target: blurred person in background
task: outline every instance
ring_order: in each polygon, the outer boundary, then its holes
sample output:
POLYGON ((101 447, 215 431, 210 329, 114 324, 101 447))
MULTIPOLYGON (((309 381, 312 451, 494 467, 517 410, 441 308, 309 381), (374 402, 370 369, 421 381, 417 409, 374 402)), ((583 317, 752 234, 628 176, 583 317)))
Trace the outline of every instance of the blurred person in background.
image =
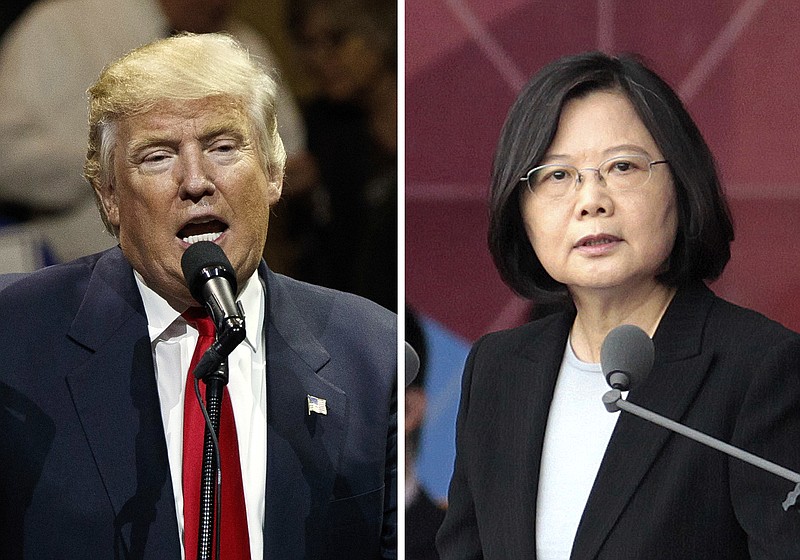
MULTIPOLYGON (((178 31, 201 33, 223 31, 231 34, 268 68, 275 68, 276 62, 269 45, 254 29, 232 16, 237 0, 42 0, 32 4, 7 32, 0 43, 0 155, 0 225, 6 225, 5 231, 26 238, 36 235, 52 250, 52 260, 68 260, 113 246, 117 242, 106 233, 97 214, 92 190, 80 175, 86 151, 82 148, 87 128, 86 91, 107 62, 139 46, 178 31)), ((281 87, 277 102, 281 134, 290 160, 305 149, 305 132, 294 98, 287 89, 281 87)))
POLYGON ((435 545, 435 537, 445 515, 445 510, 433 501, 416 476, 415 466, 419 451, 420 442, 427 406, 425 383, 428 363, 428 347, 423 329, 414 311, 406 306, 405 318, 406 340, 418 354, 420 365, 416 376, 405 390, 405 510, 406 560, 439 560, 435 545))
POLYGON ((308 137, 308 149, 315 165, 298 172, 291 162, 287 166, 287 194, 294 207, 295 231, 306 238, 304 253, 297 264, 299 277, 367 297, 390 309, 396 310, 397 206, 397 68, 396 2, 384 0, 295 0, 288 5, 288 24, 299 58, 313 86, 314 93, 302 106, 308 137))

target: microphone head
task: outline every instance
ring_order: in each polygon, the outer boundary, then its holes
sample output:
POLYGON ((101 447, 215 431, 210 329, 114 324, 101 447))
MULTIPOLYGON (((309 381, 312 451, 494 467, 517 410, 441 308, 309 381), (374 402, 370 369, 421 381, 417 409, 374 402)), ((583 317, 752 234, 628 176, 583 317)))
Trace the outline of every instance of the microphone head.
POLYGON ((654 360, 654 348, 653 343, 649 336, 639 327, 625 324, 612 329, 606 337, 601 348, 601 367, 606 380, 612 387, 622 390, 628 390, 635 386, 647 376, 652 368, 654 360))
POLYGON ((417 353, 411 345, 406 340, 405 345, 405 386, 408 387, 414 380, 419 372, 420 364, 420 359, 417 353))
POLYGON ((222 249, 214 243, 209 241, 199 241, 189 246, 185 251, 181 260, 181 264, 184 277, 191 294, 200 304, 204 306, 203 287, 208 280, 215 277, 223 277, 229 281, 234 295, 238 292, 237 282, 232 265, 222 249))

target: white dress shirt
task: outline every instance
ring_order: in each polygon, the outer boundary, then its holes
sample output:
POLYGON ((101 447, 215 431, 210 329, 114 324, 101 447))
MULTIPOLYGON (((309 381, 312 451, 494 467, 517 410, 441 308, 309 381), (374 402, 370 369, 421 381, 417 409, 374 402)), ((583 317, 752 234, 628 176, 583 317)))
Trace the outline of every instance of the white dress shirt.
MULTIPOLYGON (((230 397, 236 426, 243 482, 251 555, 253 560, 263 558, 263 530, 265 506, 266 464, 266 382, 264 325, 265 291, 256 271, 246 283, 239 297, 245 312, 246 338, 228 357, 229 374, 228 393, 230 397)), ((139 274, 135 273, 137 284, 142 297, 147 318, 167 447, 181 543, 184 530, 182 480, 183 418, 186 378, 199 334, 162 298, 146 285, 139 274)), ((186 555, 182 546, 182 559, 186 555)))

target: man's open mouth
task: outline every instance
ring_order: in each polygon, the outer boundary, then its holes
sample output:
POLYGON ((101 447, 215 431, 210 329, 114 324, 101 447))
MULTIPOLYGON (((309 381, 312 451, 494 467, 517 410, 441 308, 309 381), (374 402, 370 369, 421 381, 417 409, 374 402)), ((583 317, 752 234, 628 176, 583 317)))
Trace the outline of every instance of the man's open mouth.
POLYGON ((201 241, 214 241, 220 237, 228 228, 227 224, 216 219, 212 219, 200 222, 192 222, 188 223, 181 229, 177 232, 177 236, 186 243, 191 244, 201 241))

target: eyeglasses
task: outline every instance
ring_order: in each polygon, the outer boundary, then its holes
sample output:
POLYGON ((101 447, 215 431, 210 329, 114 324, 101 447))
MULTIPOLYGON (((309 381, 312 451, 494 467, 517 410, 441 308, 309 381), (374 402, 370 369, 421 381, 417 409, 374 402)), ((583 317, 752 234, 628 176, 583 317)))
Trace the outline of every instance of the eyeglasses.
POLYGON ((652 161, 644 155, 622 155, 613 157, 602 162, 596 167, 588 167, 580 169, 568 164, 548 164, 539 166, 532 169, 519 180, 525 182, 529 191, 534 194, 543 198, 556 199, 562 198, 572 191, 584 178, 582 171, 592 171, 596 172, 599 179, 607 189, 617 192, 623 192, 637 189, 647 184, 652 174, 652 165, 668 163, 667 159, 652 161))

